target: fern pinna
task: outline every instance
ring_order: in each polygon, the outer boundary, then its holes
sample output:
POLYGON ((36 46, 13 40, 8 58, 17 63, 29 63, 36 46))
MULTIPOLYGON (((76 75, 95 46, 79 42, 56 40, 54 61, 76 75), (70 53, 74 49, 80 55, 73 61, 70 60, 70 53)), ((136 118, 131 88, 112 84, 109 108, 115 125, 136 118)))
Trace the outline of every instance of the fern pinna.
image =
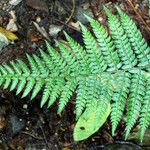
POLYGON ((150 122, 150 49, 133 21, 118 7, 116 7, 119 13, 120 19, 113 15, 108 8, 104 7, 104 9, 108 17, 110 36, 103 26, 93 19, 86 16, 92 27, 95 36, 82 24, 80 24, 83 36, 85 47, 83 47, 75 41, 66 33, 64 33, 68 42, 70 47, 68 47, 64 44, 56 40, 56 44, 60 51, 60 52, 57 51, 46 42, 48 54, 41 50, 40 51, 42 59, 35 55, 31 56, 27 54, 27 58, 29 62, 29 67, 21 60, 12 61, 9 65, 5 64, 0 66, 0 85, 4 84, 4 90, 10 86, 10 92, 16 88, 16 95, 23 91, 22 98, 28 95, 32 91, 31 99, 35 99, 34 98, 42 88, 43 92, 41 100, 41 107, 46 104, 49 108, 56 100, 59 96, 58 113, 61 113, 75 90, 76 90, 77 94, 75 106, 76 106, 76 119, 79 119, 81 115, 85 112, 89 115, 96 106, 97 108, 99 102, 101 113, 96 114, 103 115, 106 110, 106 103, 111 104, 111 112, 112 132, 113 136, 119 122, 121 121, 125 109, 126 111, 126 133, 125 138, 127 139, 132 128, 138 120, 140 127, 140 131, 141 139, 143 139, 144 134, 150 122))

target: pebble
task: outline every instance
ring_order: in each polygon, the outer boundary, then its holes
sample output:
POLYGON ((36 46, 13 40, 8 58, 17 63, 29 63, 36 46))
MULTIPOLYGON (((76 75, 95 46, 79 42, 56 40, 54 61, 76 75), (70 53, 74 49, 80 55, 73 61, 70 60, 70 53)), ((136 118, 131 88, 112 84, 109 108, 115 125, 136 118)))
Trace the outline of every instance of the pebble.
POLYGON ((0 33, 0 50, 3 50, 1 49, 5 47, 9 44, 9 40, 7 38, 4 34, 0 33))
POLYGON ((28 107, 27 103, 26 105, 25 103, 23 106, 23 109, 27 109, 28 107))
POLYGON ((22 118, 21 121, 17 116, 13 115, 10 117, 11 126, 12 130, 12 134, 14 135, 21 131, 25 126, 25 122, 22 118))
POLYGON ((55 25, 51 24, 53 25, 50 25, 49 32, 50 36, 55 36, 62 30, 62 26, 55 25))

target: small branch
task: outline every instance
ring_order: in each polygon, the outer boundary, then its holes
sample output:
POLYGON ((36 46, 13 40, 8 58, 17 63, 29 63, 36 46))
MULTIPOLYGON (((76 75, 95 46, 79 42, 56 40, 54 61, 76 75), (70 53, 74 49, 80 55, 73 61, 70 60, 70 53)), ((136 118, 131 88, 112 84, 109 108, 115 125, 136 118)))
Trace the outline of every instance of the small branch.
POLYGON ((150 28, 141 16, 136 9, 133 4, 131 0, 127 0, 127 2, 132 8, 139 18, 149 31, 150 31, 150 28))
POLYGON ((69 22, 71 19, 75 11, 75 0, 72 0, 72 8, 70 16, 67 18, 66 23, 66 24, 69 23, 69 22))
POLYGON ((30 133, 23 131, 20 133, 28 135, 32 137, 37 140, 43 140, 43 138, 38 137, 30 133))
POLYGON ((48 142, 44 131, 41 125, 41 120, 40 118, 39 125, 39 126, 42 132, 45 143, 46 147, 47 145, 48 150, 50 150, 51 149, 48 142))
POLYGON ((82 33, 82 32, 71 25, 68 24, 58 19, 54 18, 54 20, 62 24, 63 25, 67 26, 67 27, 76 31, 80 33, 82 33))

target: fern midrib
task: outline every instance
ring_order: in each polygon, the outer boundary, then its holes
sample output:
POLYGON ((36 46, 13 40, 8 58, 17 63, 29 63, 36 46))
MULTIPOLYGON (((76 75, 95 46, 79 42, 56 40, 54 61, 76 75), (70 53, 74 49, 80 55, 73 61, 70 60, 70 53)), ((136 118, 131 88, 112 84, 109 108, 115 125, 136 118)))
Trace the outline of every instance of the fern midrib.
POLYGON ((2 75, 0 75, 1 80, 2 79, 11 78, 18 78, 18 79, 23 77, 27 79, 31 77, 35 78, 35 80, 44 79, 46 81, 48 80, 46 79, 53 78, 66 78, 70 77, 74 78, 81 77, 96 76, 101 77, 101 76, 103 73, 114 74, 118 72, 119 71, 128 72, 136 70, 141 70, 145 72, 149 77, 150 75, 150 73, 143 70, 144 69, 150 68, 150 63, 147 65, 143 66, 131 67, 133 68, 129 67, 131 68, 122 69, 122 68, 111 71, 105 71, 98 73, 90 73, 78 74, 74 74, 74 75, 66 73, 62 74, 55 75, 51 74, 47 75, 49 76, 44 77, 43 78, 41 73, 39 76, 37 76, 32 74, 32 73, 28 75, 22 74, 16 75, 18 74, 13 73, 15 74, 9 74, 9 73, 2 75))

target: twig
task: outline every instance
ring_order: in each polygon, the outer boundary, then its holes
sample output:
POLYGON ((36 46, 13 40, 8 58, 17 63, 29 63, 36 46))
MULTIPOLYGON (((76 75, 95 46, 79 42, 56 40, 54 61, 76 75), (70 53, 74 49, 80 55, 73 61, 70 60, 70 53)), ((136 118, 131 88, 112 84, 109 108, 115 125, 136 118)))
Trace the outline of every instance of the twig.
POLYGON ((28 135, 38 140, 43 140, 43 138, 38 137, 30 133, 23 131, 20 133, 28 135))
POLYGON ((75 11, 75 0, 72 0, 72 8, 70 16, 67 18, 66 23, 67 24, 71 19, 75 11))
POLYGON ((41 125, 41 121, 40 119, 39 126, 42 132, 45 143, 46 147, 47 145, 48 150, 50 150, 51 149, 46 138, 45 132, 44 131, 41 125))
POLYGON ((133 4, 131 0, 127 0, 127 2, 132 8, 139 18, 143 23, 150 32, 150 28, 141 16, 136 9, 133 4))
POLYGON ((58 19, 54 18, 54 20, 70 28, 80 33, 81 33, 81 31, 76 29, 76 28, 71 25, 68 24, 58 19))
POLYGON ((150 0, 148 0, 148 8, 149 18, 150 16, 150 0))

